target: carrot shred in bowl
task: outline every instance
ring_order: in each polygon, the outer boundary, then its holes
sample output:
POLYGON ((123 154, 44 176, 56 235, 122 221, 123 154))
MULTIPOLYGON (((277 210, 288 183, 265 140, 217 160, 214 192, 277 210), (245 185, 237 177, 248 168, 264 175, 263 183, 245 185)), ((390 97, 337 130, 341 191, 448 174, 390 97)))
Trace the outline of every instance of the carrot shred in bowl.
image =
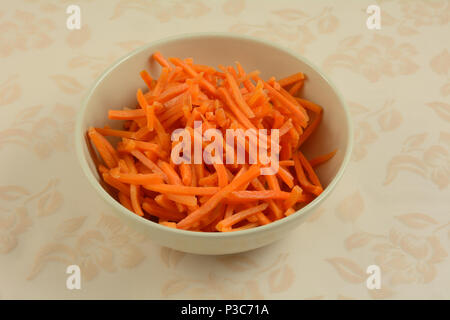
POLYGON ((273 77, 266 81, 260 79, 258 70, 246 73, 240 62, 236 62, 236 69, 231 66, 219 66, 219 70, 209 66, 196 64, 192 59, 166 58, 158 51, 150 57, 162 66, 159 78, 154 78, 144 69, 140 75, 147 89, 136 89, 136 107, 108 111, 108 119, 123 121, 123 129, 99 128, 89 128, 87 135, 99 156, 94 161, 106 187, 123 206, 138 215, 168 227, 188 230, 210 232, 226 232, 244 230, 267 224, 292 214, 313 200, 323 192, 323 187, 314 169, 332 158, 336 151, 308 160, 300 150, 301 145, 317 130, 323 116, 323 108, 315 103, 296 96, 307 81, 306 75, 299 72, 278 80, 273 77), (179 140, 171 138, 177 129, 189 133, 189 140, 202 156, 213 141, 222 146, 224 153, 212 163, 202 159, 200 163, 186 161, 176 164, 171 155, 180 149, 179 140), (271 175, 261 175, 261 169, 269 166, 258 157, 250 161, 252 148, 265 148, 273 154, 272 145, 268 147, 270 132, 266 137, 250 133, 262 128, 268 132, 279 131, 279 169, 271 175), (248 139, 234 144, 229 150, 229 140, 222 137, 231 129, 249 132, 248 139), (206 129, 214 129, 224 135, 204 140, 206 129), (237 161, 238 148, 242 149, 249 158, 248 164, 237 161), (107 136, 115 137, 117 143, 111 143, 107 136), (201 120, 201 128, 194 126, 201 120))

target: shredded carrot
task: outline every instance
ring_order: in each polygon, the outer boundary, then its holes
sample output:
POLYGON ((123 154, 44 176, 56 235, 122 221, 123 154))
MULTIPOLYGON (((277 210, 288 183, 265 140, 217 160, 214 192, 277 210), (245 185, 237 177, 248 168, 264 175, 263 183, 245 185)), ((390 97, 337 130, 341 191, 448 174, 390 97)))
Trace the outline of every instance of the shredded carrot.
POLYGON ((319 156, 313 159, 309 160, 310 165, 314 168, 328 161, 332 158, 333 158, 337 151, 337 149, 336 149, 331 152, 327 154, 319 156))
POLYGON ((303 98, 301 89, 307 84, 305 76, 301 71, 280 79, 273 77, 264 82, 258 70, 247 72, 238 61, 235 67, 218 65, 218 69, 210 66, 194 63, 194 59, 171 57, 167 59, 158 50, 149 58, 161 66, 159 76, 152 77, 147 70, 142 70, 139 75, 146 85, 145 89, 136 89, 136 106, 108 111, 107 119, 123 121, 122 129, 113 129, 108 126, 88 129, 88 146, 101 179, 102 186, 126 208, 138 215, 166 227, 201 232, 233 232, 262 226, 291 215, 321 194, 324 188, 314 168, 325 163, 335 155, 337 150, 308 161, 302 152, 302 146, 318 128, 322 119, 324 110, 320 105, 303 98), (229 139, 221 138, 223 154, 218 159, 214 148, 214 158, 223 161, 203 162, 176 162, 172 157, 172 152, 179 150, 181 141, 171 141, 172 134, 180 128, 190 133, 191 151, 198 147, 202 156, 216 138, 207 141, 202 135, 210 128, 224 134, 229 130, 248 130, 245 139, 235 139, 231 148, 229 139), (279 144, 279 159, 276 173, 261 176, 261 169, 266 169, 270 165, 262 161, 261 151, 274 152, 270 140, 274 129, 278 130, 279 144), (245 153, 245 163, 238 163, 238 149, 245 153), (195 121, 201 121, 200 136, 196 136, 195 121), (259 129, 266 129, 267 135, 257 133, 259 129), (250 154, 253 149, 260 150, 257 156, 250 154))
POLYGON ((104 136, 111 136, 120 137, 131 138, 133 137, 134 133, 129 131, 119 130, 108 128, 95 128, 96 131, 100 134, 104 136))
POLYGON ((90 128, 88 132, 89 137, 99 153, 106 165, 110 168, 114 168, 118 163, 118 158, 117 153, 112 147, 108 141, 93 128, 90 128))
POLYGON ((166 68, 170 68, 170 66, 166 59, 165 59, 159 51, 156 51, 152 56, 161 66, 166 68))
POLYGON ((152 78, 146 70, 142 70, 140 73, 141 77, 144 81, 150 90, 152 89, 153 85, 153 80, 152 78))

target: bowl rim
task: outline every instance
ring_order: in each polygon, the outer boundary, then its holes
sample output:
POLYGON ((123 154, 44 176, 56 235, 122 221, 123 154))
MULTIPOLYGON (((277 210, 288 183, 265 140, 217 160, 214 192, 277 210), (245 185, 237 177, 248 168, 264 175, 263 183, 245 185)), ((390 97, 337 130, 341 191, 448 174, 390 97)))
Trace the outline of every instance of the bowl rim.
POLYGON ((139 223, 145 224, 151 228, 156 228, 163 232, 198 238, 220 238, 227 239, 241 237, 270 230, 279 228, 286 224, 291 223, 316 207, 330 194, 342 177, 350 159, 353 147, 353 127, 349 110, 342 95, 333 82, 324 74, 320 68, 303 56, 290 49, 273 42, 251 36, 224 32, 198 32, 194 33, 183 33, 153 41, 134 50, 119 58, 100 75, 96 79, 82 101, 82 105, 77 114, 75 128, 75 147, 78 160, 84 174, 90 183, 101 197, 114 208, 139 223), (343 108, 348 125, 347 148, 341 166, 336 174, 322 193, 311 202, 293 214, 263 226, 235 232, 197 232, 188 230, 176 229, 167 227, 141 217, 124 207, 104 190, 90 169, 83 150, 83 146, 85 134, 82 130, 82 124, 89 100, 99 85, 110 72, 123 62, 137 54, 150 48, 167 43, 182 40, 207 38, 211 37, 225 38, 236 40, 244 40, 273 47, 290 55, 306 64, 321 76, 328 84, 335 93, 339 101, 343 108))

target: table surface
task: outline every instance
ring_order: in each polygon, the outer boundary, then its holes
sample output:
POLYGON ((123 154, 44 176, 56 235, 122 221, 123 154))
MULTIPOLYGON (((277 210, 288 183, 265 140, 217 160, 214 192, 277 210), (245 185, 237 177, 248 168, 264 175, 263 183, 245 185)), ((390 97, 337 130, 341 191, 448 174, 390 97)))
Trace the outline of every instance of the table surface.
POLYGON ((0 199, 0 298, 92 298, 157 299, 173 298, 358 299, 450 298, 449 222, 450 138, 450 64, 449 41, 450 1, 283 1, 219 0, 142 1, 134 0, 92 1, 29 1, 0 1, 0 156, 1 162, 0 199), (155 245, 143 234, 138 234, 111 212, 88 184, 77 163, 73 145, 74 119, 83 97, 98 75, 119 57, 148 42, 181 32, 224 31, 261 37, 286 46, 305 56, 323 69, 338 86, 350 107, 355 129, 355 146, 351 161, 341 182, 319 211, 287 237, 267 247, 241 254, 217 257, 185 254, 155 245), (71 31, 66 28, 66 7, 73 3, 81 7, 81 30, 71 31), (83 272, 81 290, 68 290, 66 269, 69 264, 78 264, 83 272), (366 7, 375 3, 381 7, 381 30, 368 30, 366 7), (381 289, 369 290, 366 285, 368 265, 378 265, 381 269, 381 289))

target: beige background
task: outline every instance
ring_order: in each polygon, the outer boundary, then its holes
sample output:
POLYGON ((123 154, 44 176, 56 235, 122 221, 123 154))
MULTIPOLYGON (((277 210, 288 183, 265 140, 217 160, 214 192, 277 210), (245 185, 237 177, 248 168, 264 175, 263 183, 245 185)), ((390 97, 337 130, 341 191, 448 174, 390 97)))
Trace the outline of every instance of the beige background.
POLYGON ((307 299, 450 298, 449 246, 450 114, 450 1, 283 1, 219 0, 142 1, 134 0, 94 1, 12 1, 0 0, 0 298, 242 298, 307 299), (119 57, 148 42, 170 35, 199 31, 230 31, 269 39, 296 50, 321 67, 335 82, 350 106, 355 128, 355 147, 352 160, 342 181, 320 211, 289 236, 273 245, 248 253, 223 257, 203 257, 184 254, 160 247, 129 229, 108 210, 82 176, 73 149, 74 118, 83 96, 99 74, 119 57), (65 267, 73 262, 82 266, 82 290, 67 291, 65 267), (377 263, 382 269, 382 290, 369 291, 365 286, 366 266, 377 263), (382 30, 370 31, 365 27, 367 5, 375 3, 382 7, 382 30), (65 9, 70 4, 80 4, 82 12, 82 30, 67 31, 65 9))

